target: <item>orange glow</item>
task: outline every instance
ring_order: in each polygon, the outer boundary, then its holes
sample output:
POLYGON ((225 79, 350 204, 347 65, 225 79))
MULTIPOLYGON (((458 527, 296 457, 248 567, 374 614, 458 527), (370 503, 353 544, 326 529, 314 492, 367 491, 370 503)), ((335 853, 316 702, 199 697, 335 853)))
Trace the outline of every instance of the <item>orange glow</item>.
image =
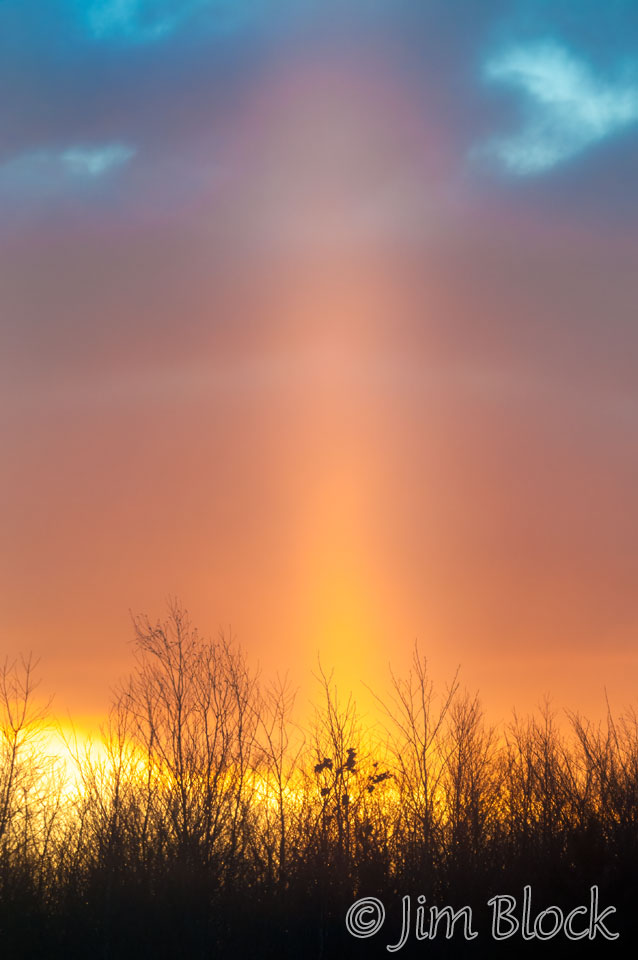
POLYGON ((227 117, 207 196, 172 235, 141 224, 117 241, 99 231, 55 245, 45 233, 30 240, 30 261, 40 265, 37 288, 26 283, 32 271, 8 257, 1 267, 0 288, 7 303, 41 319, 57 303, 56 324, 91 315, 92 338, 68 357, 62 336, 49 366, 32 356, 29 376, 13 385, 3 497, 7 510, 1 575, 3 641, 8 654, 31 649, 41 658, 40 676, 59 716, 105 717, 113 684, 131 669, 129 610, 162 616, 168 596, 179 596, 203 631, 231 630, 268 675, 287 671, 306 699, 317 657, 361 696, 360 681, 383 690, 390 660, 401 670, 417 638, 442 682, 461 662, 465 683, 479 690, 496 718, 533 707, 544 693, 594 715, 604 710, 603 685, 618 706, 633 699, 635 608, 631 453, 617 378, 606 382, 595 361, 581 371, 557 329, 555 305, 590 332, 608 309, 624 316, 634 269, 607 240, 510 224, 505 217, 465 222, 445 188, 445 138, 435 112, 424 123, 420 94, 372 54, 367 58, 278 65, 227 117), (607 276, 609 304, 601 302, 600 274, 607 276))

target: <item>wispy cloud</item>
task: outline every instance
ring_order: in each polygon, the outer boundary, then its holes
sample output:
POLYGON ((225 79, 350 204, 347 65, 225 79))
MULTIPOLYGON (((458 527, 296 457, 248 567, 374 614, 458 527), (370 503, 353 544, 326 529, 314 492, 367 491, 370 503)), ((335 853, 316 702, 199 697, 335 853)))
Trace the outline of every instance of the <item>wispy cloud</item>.
POLYGON ((193 3, 172 4, 155 0, 93 0, 87 5, 83 5, 87 26, 95 38, 103 39, 115 36, 143 42, 156 40, 173 31, 183 17, 185 7, 192 7, 193 3))
POLYGON ((134 157, 136 152, 134 148, 118 144, 112 144, 90 149, 79 147, 69 148, 60 155, 59 160, 66 171, 75 176, 99 177, 127 163, 134 157))
POLYGON ((493 138, 478 149, 478 154, 491 158, 510 173, 520 176, 540 174, 570 160, 588 148, 638 122, 638 84, 632 80, 609 81, 597 75, 588 63, 554 41, 530 45, 514 46, 487 60, 483 72, 489 83, 512 87, 524 95, 526 100, 526 113, 522 129, 513 135, 493 138))
POLYGON ((183 24, 200 12, 203 17, 202 23, 220 33, 231 32, 246 22, 260 5, 260 0, 92 0, 87 4, 82 1, 81 12, 90 33, 96 40, 121 40, 131 43, 152 43, 172 34, 183 24))
POLYGON ((134 147, 116 143, 94 146, 72 146, 63 150, 51 150, 45 149, 19 154, 0 164, 0 188, 36 195, 56 192, 71 187, 74 183, 94 181, 114 172, 131 161, 137 152, 134 147))

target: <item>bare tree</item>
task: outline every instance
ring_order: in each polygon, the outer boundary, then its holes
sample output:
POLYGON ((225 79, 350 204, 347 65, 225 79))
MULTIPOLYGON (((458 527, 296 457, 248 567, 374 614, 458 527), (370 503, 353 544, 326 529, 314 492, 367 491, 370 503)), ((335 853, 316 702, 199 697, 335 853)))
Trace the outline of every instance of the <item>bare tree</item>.
POLYGON ((238 857, 248 839, 244 829, 250 808, 248 798, 255 785, 250 773, 255 752, 258 723, 256 676, 249 670, 238 647, 222 635, 216 641, 204 640, 192 626, 186 612, 173 603, 166 621, 153 624, 146 618, 134 619, 137 670, 120 693, 119 706, 129 716, 131 733, 144 758, 147 779, 145 795, 148 815, 144 820, 145 836, 149 826, 151 806, 161 805, 159 819, 180 858, 215 864, 229 879, 238 865, 238 857))
POLYGON ((407 679, 398 678, 391 670, 392 690, 388 698, 376 697, 385 712, 387 733, 398 784, 401 814, 402 856, 410 860, 417 869, 420 861, 435 862, 440 852, 442 840, 442 826, 445 815, 443 804, 442 781, 447 762, 443 741, 444 724, 458 692, 458 669, 442 699, 437 702, 426 659, 415 646, 407 679))
POLYGON ((29 872, 39 888, 45 883, 49 857, 61 808, 64 776, 60 763, 46 748, 47 717, 50 702, 38 706, 35 696, 37 685, 35 678, 36 663, 30 656, 13 662, 6 660, 0 669, 0 858, 4 882, 20 872, 29 872))
POLYGON ((498 746, 495 730, 485 724, 482 710, 478 697, 464 694, 453 703, 447 719, 446 742, 446 760, 442 780, 448 853, 466 871, 475 868, 489 843, 493 826, 497 823, 500 788, 498 777, 498 746))
POLYGON ((260 847, 265 853, 265 864, 268 877, 283 889, 287 881, 288 852, 291 824, 296 818, 295 788, 298 777, 298 768, 305 741, 302 731, 296 727, 292 727, 291 716, 296 696, 285 682, 279 679, 265 690, 259 710, 259 732, 262 780, 263 789, 260 794, 262 815, 256 833, 261 842, 260 847))

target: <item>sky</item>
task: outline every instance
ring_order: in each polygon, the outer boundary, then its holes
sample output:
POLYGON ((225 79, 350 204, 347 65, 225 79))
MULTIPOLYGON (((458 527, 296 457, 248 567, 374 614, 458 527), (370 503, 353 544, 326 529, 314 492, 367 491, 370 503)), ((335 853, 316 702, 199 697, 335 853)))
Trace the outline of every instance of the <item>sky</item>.
POLYGON ((0 406, 2 545, 0 553, 0 650, 10 656, 33 650, 58 712, 87 720, 104 715, 114 684, 132 667, 131 613, 162 617, 170 597, 180 598, 204 633, 232 632, 266 675, 286 672, 303 693, 319 656, 346 687, 383 689, 390 662, 402 672, 416 640, 442 680, 456 668, 496 719, 532 708, 548 693, 558 706, 595 712, 635 701, 638 666, 638 442, 638 269, 638 7, 630 0, 150 0, 1 0, 0 7, 0 406))

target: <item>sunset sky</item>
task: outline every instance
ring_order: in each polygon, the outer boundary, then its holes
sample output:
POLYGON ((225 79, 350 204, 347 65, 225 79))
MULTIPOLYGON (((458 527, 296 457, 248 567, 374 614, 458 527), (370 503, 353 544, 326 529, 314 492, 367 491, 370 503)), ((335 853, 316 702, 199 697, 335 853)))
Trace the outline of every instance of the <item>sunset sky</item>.
POLYGON ((603 707, 605 685, 614 707, 626 707, 638 693, 638 6, 631 0, 485 0, 4 0, 0 5, 0 409, 2 532, 0 579, 0 650, 11 656, 31 649, 41 660, 42 690, 55 693, 55 710, 86 720, 105 713, 113 683, 131 668, 131 612, 161 616, 169 596, 179 596, 204 633, 231 629, 265 673, 286 672, 304 691, 318 655, 347 684, 385 685, 389 660, 401 671, 416 639, 442 679, 460 662, 463 677, 496 718, 532 707, 548 692, 562 705, 595 713, 603 707))

